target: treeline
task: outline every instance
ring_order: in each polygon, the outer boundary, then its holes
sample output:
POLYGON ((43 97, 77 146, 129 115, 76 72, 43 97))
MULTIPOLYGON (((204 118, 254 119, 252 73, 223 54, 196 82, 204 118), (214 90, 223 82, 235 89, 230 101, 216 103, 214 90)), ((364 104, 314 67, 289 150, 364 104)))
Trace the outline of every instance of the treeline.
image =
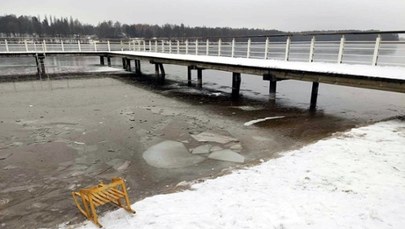
MULTIPOLYGON (((218 27, 214 28, 206 27, 190 27, 183 24, 179 25, 173 25, 169 24, 161 25, 137 24, 122 24, 118 22, 108 21, 101 22, 97 26, 81 23, 78 19, 68 18, 57 18, 53 16, 46 16, 42 19, 38 16, 23 16, 7 15, 5 16, 0 16, 0 36, 5 37, 56 37, 85 38, 89 37, 101 39, 121 39, 141 37, 142 38, 179 38, 202 37, 231 37, 254 36, 266 35, 287 34, 286 32, 275 30, 218 27)), ((367 34, 365 35, 347 35, 346 40, 375 40, 376 34, 367 34)), ((317 36, 317 40, 338 40, 341 35, 329 35, 317 36)), ((383 34, 383 40, 398 40, 398 34, 383 34)), ((309 40, 311 36, 299 36, 293 36, 293 40, 309 40)), ((271 40, 285 40, 285 37, 272 37, 271 40)), ((264 40, 264 37, 259 37, 252 39, 255 41, 264 40)), ((340 32, 338 31, 316 31, 319 32, 340 32)), ((339 31, 349 33, 354 31, 339 31)))

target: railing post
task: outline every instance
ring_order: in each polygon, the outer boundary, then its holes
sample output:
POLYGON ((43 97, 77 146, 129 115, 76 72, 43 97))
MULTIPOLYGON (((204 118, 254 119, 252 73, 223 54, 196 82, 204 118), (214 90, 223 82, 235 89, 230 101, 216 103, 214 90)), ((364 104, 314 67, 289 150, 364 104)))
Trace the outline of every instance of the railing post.
POLYGON ((315 41, 315 36, 313 36, 311 40, 310 49, 309 58, 309 62, 313 62, 314 58, 315 41))
POLYGON ((171 55, 172 51, 172 42, 173 41, 169 40, 169 52, 171 55))
POLYGON ((221 44, 222 42, 220 38, 218 41, 218 56, 221 56, 221 44))
POLYGON ((120 48, 122 52, 123 50, 123 42, 124 41, 120 40, 120 48))
POLYGON ((6 52, 9 52, 9 49, 8 42, 9 41, 5 40, 5 44, 6 52))
POLYGON ((381 43, 381 35, 379 34, 376 39, 376 40, 373 56, 372 65, 375 66, 377 65, 378 58, 380 45, 381 43))
POLYGON ((152 52, 152 42, 150 39, 148 42, 149 50, 149 52, 152 52))
POLYGON ((285 57, 285 59, 283 60, 288 61, 289 59, 289 55, 291 43, 291 36, 288 36, 286 42, 285 57))
POLYGON ((155 40, 155 52, 158 52, 158 42, 159 41, 155 40))
POLYGON ((233 58, 235 53, 235 38, 232 39, 231 53, 231 57, 233 58))
POLYGON ((46 52, 47 50, 46 42, 47 41, 43 40, 43 51, 46 52))
POLYGON ((36 41, 34 41, 34 51, 37 52, 37 48, 36 41))
POLYGON ((78 49, 80 53, 81 51, 81 44, 79 39, 78 41, 78 49))
POLYGON ((342 63, 343 57, 344 48, 345 42, 345 37, 343 34, 340 41, 340 43, 338 57, 338 62, 337 62, 338 64, 342 63))
POLYGON ((177 43, 177 54, 180 54, 180 42, 178 39, 176 43, 177 43))
POLYGON ((110 53, 111 50, 111 45, 109 39, 107 42, 107 48, 110 53))
POLYGON ((144 40, 142 40, 143 44, 143 51, 146 52, 146 41, 144 40))
POLYGON ((26 40, 24 40, 24 41, 26 52, 28 52, 28 45, 26 40))
POLYGON ((196 39, 195 44, 195 55, 198 55, 198 50, 199 52, 198 48, 199 50, 198 43, 198 39, 196 39))
POLYGON ((251 40, 249 37, 247 47, 247 58, 250 58, 251 44, 251 40))
POLYGON ((265 43, 265 48, 264 59, 268 59, 268 55, 269 43, 269 39, 267 36, 265 43))
POLYGON ((133 51, 136 51, 137 50, 136 45, 136 41, 134 40, 132 41, 133 45, 133 51))
POLYGON ((166 52, 165 51, 165 47, 164 40, 160 41, 162 42, 162 53, 166 52))
POLYGON ((65 50, 63 40, 61 40, 61 49, 63 53, 65 50))
POLYGON ((97 43, 98 42, 94 41, 94 51, 97 52, 97 43))
POLYGON ((206 55, 209 56, 209 39, 207 39, 206 42, 206 55))
POLYGON ((188 54, 188 47, 189 49, 188 44, 188 40, 185 41, 186 49, 186 54, 188 54))

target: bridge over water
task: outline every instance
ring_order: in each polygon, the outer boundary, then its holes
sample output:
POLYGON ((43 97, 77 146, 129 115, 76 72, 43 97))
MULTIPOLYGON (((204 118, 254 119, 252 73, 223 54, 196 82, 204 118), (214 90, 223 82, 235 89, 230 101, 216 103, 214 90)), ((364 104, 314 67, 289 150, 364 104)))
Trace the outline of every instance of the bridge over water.
POLYGON ((319 83, 324 83, 405 93, 405 41, 383 40, 384 34, 405 34, 405 31, 385 31, 387 32, 337 33, 332 34, 342 36, 337 40, 325 40, 321 37, 332 33, 306 34, 283 34, 279 35, 229 38, 163 39, 135 39, 123 41, 111 40, 94 41, 90 40, 62 40, 58 39, 36 40, 25 40, 17 39, 0 41, 0 57, 23 56, 33 56, 37 64, 38 75, 46 74, 44 60, 46 56, 74 55, 99 56, 101 65, 111 65, 111 58, 121 58, 123 67, 126 71, 131 71, 133 62, 135 74, 141 74, 141 61, 146 61, 155 65, 155 73, 159 82, 163 82, 165 78, 164 64, 170 64, 187 66, 188 85, 191 85, 192 69, 197 71, 197 87, 202 88, 202 73, 204 69, 211 69, 232 72, 232 98, 238 98, 241 81, 241 74, 250 74, 262 76, 264 80, 269 81, 269 91, 271 95, 275 95, 278 81, 287 80, 312 81, 311 108, 315 108, 318 94, 319 83), (350 35, 375 35, 375 40, 355 40, 345 39, 350 35), (299 40, 294 39, 299 36, 299 40))

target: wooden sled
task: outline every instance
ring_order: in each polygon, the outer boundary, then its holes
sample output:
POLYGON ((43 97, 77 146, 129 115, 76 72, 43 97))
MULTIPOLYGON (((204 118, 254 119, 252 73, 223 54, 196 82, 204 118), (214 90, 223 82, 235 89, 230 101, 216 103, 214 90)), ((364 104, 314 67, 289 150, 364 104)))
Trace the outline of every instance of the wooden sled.
POLYGON ((98 222, 98 218, 96 210, 96 207, 109 203, 114 204, 130 212, 135 214, 135 211, 131 209, 130 203, 127 192, 125 184, 122 178, 113 178, 111 184, 105 184, 102 182, 96 186, 93 186, 88 188, 82 189, 77 192, 72 192, 73 198, 78 208, 82 214, 90 220, 94 222, 97 226, 102 227, 102 225, 98 222), (122 204, 121 199, 125 199, 125 204, 122 204), (81 199, 81 205, 79 202, 78 197, 82 198, 81 199))

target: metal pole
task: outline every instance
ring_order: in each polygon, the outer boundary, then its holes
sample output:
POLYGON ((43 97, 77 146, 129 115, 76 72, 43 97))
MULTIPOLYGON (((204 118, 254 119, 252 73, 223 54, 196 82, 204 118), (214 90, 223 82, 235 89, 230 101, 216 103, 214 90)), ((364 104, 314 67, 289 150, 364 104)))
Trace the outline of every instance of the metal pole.
POLYGON ((286 42, 285 57, 285 59, 283 60, 288 61, 289 59, 289 55, 291 42, 291 38, 292 37, 288 36, 286 42))
POLYGON ((61 48, 64 53, 65 50, 63 40, 61 40, 61 48))
POLYGON ((79 39, 78 41, 78 49, 80 53, 81 51, 81 44, 79 39))
POLYGON ((311 94, 310 109, 310 110, 314 110, 316 109, 318 93, 319 86, 319 82, 313 82, 311 94))
POLYGON ((6 39, 5 42, 6 52, 10 52, 9 51, 8 41, 6 39))
POLYGON ((231 53, 231 57, 234 57, 235 51, 235 38, 232 39, 231 53))
POLYGON ((43 40, 43 51, 46 52, 47 50, 46 42, 47 41, 43 40))
POLYGON ((148 43, 149 43, 149 52, 152 52, 152 43, 150 39, 148 43))
POLYGON ((26 52, 28 52, 28 45, 26 40, 24 40, 24 41, 26 52))
POLYGON ((171 55, 172 51, 172 42, 173 41, 169 40, 169 52, 171 55))
POLYGON ((186 54, 188 54, 188 40, 185 41, 186 49, 186 54))
POLYGON ((269 39, 267 36, 265 43, 265 48, 264 59, 268 59, 268 55, 269 43, 269 39))
POLYGON ((251 44, 251 40, 249 37, 247 47, 247 58, 250 58, 251 44))
POLYGON ((120 46, 122 52, 123 50, 123 42, 124 41, 120 40, 120 46))
POLYGON ((195 42, 195 55, 198 55, 198 39, 196 39, 195 42))
POLYGON ((162 53, 166 52, 165 51, 165 47, 164 40, 160 41, 162 42, 162 53))
POLYGON ((94 51, 97 52, 97 42, 94 42, 94 51))
POLYGON ((372 65, 375 66, 377 65, 378 58, 380 45, 381 43, 381 35, 378 35, 376 39, 376 40, 373 56, 372 65))
POLYGON ((147 41, 143 40, 143 51, 146 52, 146 42, 147 41))
POLYGON ((111 47, 109 39, 107 42, 107 46, 109 53, 111 51, 111 47))
POLYGON ((313 36, 311 40, 310 49, 309 58, 309 62, 313 62, 314 58, 315 41, 315 36, 313 36))
POLYGON ((209 39, 207 39, 206 42, 206 55, 209 56, 209 39))
POLYGON ((181 53, 180 52, 180 42, 181 41, 177 40, 177 54, 181 53))
POLYGON ((338 57, 338 62, 337 62, 338 64, 342 63, 343 57, 344 48, 345 42, 345 37, 343 34, 340 41, 340 43, 338 57))
POLYGON ((158 42, 159 41, 155 40, 155 52, 158 52, 158 42))
POLYGON ((218 42, 218 56, 221 56, 221 39, 219 39, 218 42))

